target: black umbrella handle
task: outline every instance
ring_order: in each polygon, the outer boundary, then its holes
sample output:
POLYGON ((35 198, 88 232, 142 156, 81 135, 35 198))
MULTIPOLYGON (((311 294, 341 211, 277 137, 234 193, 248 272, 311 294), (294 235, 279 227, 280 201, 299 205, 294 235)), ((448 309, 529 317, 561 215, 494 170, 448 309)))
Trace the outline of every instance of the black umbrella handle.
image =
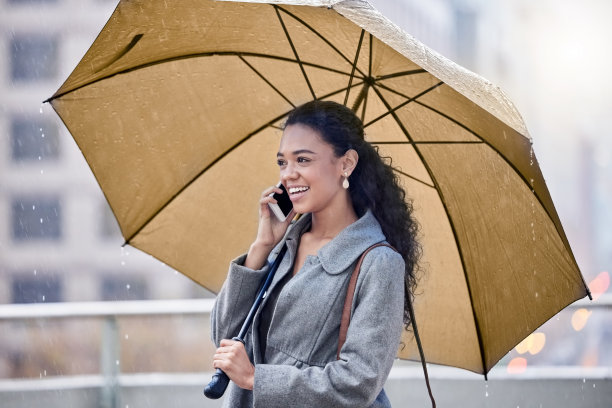
MULTIPOLYGON (((205 388, 204 391, 204 395, 210 399, 219 399, 224 393, 229 383, 230 379, 224 371, 219 368, 217 368, 211 380, 205 388)), ((241 342, 244 344, 243 340, 235 336, 232 340, 241 342)))
POLYGON ((219 399, 224 393, 228 385, 230 380, 228 376, 221 369, 217 368, 211 380, 208 384, 204 389, 204 394, 207 398, 212 399, 219 399))

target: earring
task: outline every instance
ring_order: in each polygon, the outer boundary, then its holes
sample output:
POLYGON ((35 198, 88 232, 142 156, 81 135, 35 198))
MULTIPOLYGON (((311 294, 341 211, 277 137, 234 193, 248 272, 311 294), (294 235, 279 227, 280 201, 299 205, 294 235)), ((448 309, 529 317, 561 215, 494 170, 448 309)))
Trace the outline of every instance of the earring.
POLYGON ((342 186, 344 189, 348 189, 349 188, 348 173, 346 172, 344 172, 344 176, 345 178, 342 184, 342 186))

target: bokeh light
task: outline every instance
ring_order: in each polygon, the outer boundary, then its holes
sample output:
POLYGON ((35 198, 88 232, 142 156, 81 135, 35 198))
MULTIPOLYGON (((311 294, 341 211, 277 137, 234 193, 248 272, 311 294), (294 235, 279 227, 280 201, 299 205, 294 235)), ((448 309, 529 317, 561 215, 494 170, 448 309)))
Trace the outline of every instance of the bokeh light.
POLYGON ((538 354, 543 348, 546 342, 546 335, 543 333, 532 333, 514 348, 520 354, 524 354, 528 352, 532 355, 538 354))
POLYGON ((610 285, 610 276, 607 271, 603 271, 596 276, 588 285, 592 295, 594 301, 596 301, 602 294, 606 292, 610 285))
POLYGON ((592 312, 584 308, 582 308, 575 311, 572 316, 571 323, 575 331, 581 331, 585 326, 592 312))
POLYGON ((511 374, 518 374, 522 373, 526 371, 527 364, 527 360, 525 358, 521 357, 516 357, 510 361, 507 367, 507 372, 511 374))

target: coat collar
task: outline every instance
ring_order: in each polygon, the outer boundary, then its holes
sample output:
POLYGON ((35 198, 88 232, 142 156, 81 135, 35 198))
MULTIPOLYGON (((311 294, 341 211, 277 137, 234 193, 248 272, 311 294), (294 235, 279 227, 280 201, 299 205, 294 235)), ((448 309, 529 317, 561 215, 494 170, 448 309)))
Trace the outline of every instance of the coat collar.
MULTIPOLYGON (((334 239, 325 245, 318 251, 317 256, 325 271, 331 274, 338 274, 348 269, 359 257, 368 248, 373 245, 386 239, 378 222, 369 209, 363 216, 340 232, 334 239)), ((302 233, 307 230, 311 223, 311 214, 305 214, 296 222, 287 235, 287 240, 298 240, 302 233)))

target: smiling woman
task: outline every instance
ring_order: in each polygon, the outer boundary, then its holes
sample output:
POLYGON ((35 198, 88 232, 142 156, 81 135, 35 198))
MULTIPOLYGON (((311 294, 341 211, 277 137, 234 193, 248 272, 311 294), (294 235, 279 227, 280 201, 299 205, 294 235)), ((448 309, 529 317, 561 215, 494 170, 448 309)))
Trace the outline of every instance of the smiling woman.
POLYGON ((248 253, 234 260, 211 315, 213 341, 218 345, 213 364, 224 371, 233 382, 224 406, 317 406, 322 407, 355 406, 389 407, 390 403, 382 387, 388 375, 400 342, 402 326, 410 323, 409 308, 414 280, 414 270, 420 251, 416 238, 416 223, 412 218, 412 210, 390 167, 365 139, 361 120, 348 108, 335 102, 313 101, 296 108, 288 116, 277 155, 281 182, 289 193, 294 212, 284 222, 271 215, 268 204, 276 201, 270 194, 281 190, 277 187, 269 187, 261 194, 258 234, 248 253), (230 339, 241 323, 267 270, 266 259, 285 245, 287 250, 244 343, 230 339), (342 342, 339 328, 349 281, 357 261, 366 250, 379 243, 389 243, 396 248, 376 247, 364 258, 357 278, 346 339, 342 342), (298 221, 290 223, 294 213, 305 214, 298 221))

